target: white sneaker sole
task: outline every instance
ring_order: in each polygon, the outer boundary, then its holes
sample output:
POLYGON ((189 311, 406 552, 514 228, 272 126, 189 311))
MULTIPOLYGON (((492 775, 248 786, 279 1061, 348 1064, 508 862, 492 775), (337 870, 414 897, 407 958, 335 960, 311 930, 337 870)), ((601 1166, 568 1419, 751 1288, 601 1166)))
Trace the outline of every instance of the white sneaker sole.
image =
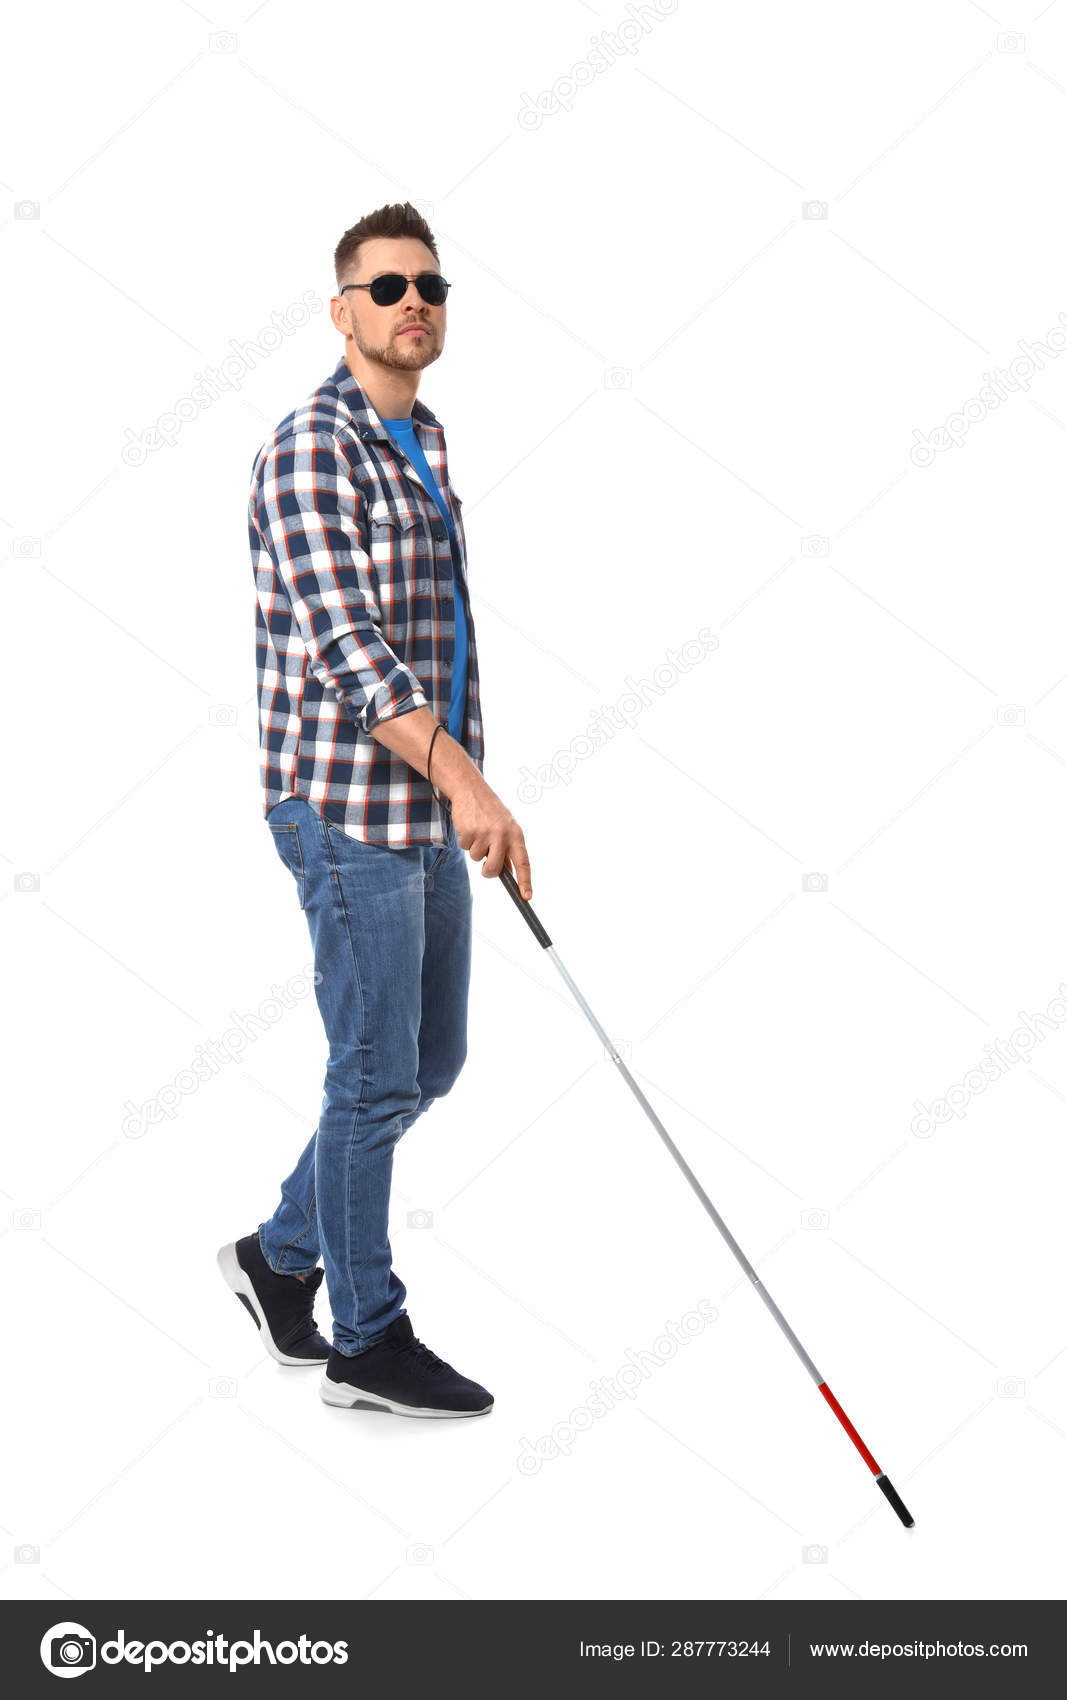
POLYGON ((478 1410, 467 1411, 417 1407, 390 1400, 380 1395, 364 1391, 347 1383, 336 1383, 324 1374, 319 1385, 320 1398, 328 1405, 340 1408, 351 1408, 359 1404, 364 1404, 399 1415, 438 1418, 466 1417, 485 1414, 493 1409, 493 1401, 478 1410))
POLYGON ((321 1367, 325 1360, 321 1358, 300 1358, 287 1355, 275 1344, 268 1325, 266 1316, 251 1281, 237 1259, 236 1245, 231 1243, 222 1247, 217 1254, 217 1262, 226 1284, 234 1292, 246 1298, 259 1324, 259 1331, 262 1343, 269 1355, 280 1364, 298 1367, 305 1367, 312 1363, 321 1367))

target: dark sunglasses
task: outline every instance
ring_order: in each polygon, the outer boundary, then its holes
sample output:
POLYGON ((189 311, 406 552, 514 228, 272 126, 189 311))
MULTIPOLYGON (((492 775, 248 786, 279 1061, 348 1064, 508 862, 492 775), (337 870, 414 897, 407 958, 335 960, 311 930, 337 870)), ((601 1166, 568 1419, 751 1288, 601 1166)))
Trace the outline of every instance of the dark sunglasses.
MULTIPOLYGON (((343 286, 340 293, 350 288, 369 289, 372 300, 378 305, 390 306, 399 302, 405 294, 409 280, 403 274, 387 273, 374 278, 369 284, 358 284, 350 283, 343 286)), ((450 285, 439 273, 424 272, 417 275, 413 280, 422 299, 430 305, 441 306, 445 301, 450 285)))

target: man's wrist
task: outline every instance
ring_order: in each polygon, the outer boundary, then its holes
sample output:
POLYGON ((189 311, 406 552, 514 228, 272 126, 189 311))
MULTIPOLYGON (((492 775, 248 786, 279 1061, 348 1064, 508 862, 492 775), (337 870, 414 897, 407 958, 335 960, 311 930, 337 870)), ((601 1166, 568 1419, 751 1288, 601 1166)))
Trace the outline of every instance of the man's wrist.
POLYGON ((480 777, 477 768, 461 745, 442 727, 441 731, 432 736, 432 752, 430 756, 427 776, 438 793, 450 802, 475 779, 480 777))
POLYGON ((444 724, 438 721, 428 706, 422 705, 376 722, 371 731, 376 739, 407 762, 421 775, 427 777, 445 799, 451 801, 470 784, 481 781, 480 771, 460 744, 452 738, 444 724))

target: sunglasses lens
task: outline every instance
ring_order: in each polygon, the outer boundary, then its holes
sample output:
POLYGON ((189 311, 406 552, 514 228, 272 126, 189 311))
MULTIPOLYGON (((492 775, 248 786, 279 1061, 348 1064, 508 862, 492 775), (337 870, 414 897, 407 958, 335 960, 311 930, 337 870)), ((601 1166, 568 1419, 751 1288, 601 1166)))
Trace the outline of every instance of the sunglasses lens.
POLYGON ((417 287, 422 297, 428 304, 439 305, 443 304, 446 298, 449 285, 438 273, 423 273, 418 276, 416 280, 417 287))
POLYGON ((380 306, 395 305, 403 296, 407 287, 407 280, 400 274, 386 274, 373 279, 369 292, 373 301, 380 306))
MULTIPOLYGON (((400 302, 407 289, 407 280, 402 274, 384 274, 371 281, 369 292, 373 301, 379 306, 390 306, 400 302)), ((432 305, 441 305, 445 302, 449 285, 438 273, 422 273, 415 280, 417 288, 423 300, 432 305)))

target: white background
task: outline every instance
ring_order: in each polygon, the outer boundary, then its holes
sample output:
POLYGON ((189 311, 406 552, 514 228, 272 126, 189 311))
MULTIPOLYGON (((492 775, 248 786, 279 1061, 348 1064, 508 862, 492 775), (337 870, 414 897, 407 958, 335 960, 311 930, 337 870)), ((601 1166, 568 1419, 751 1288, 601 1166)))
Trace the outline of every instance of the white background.
POLYGON ((1 919, 9 1004, 2 1212, 8 1372, 0 1585, 9 1597, 66 1598, 1012 1598, 1062 1595, 1067 1366, 1062 1227, 1067 1056, 1056 1012, 1025 1059, 921 1138, 911 1122, 1061 994, 1067 749, 1062 526, 1067 387, 1061 166, 1067 137, 1067 5, 675 4, 595 75, 580 64, 631 15, 621 4, 260 5, 245 16, 207 4, 24 7, 7 18, 0 240, 9 385, 2 420, 6 723, 1 919), (266 1218, 319 1113, 326 1041, 307 998, 139 1138, 123 1122, 308 962, 307 928, 264 825, 257 767, 253 600, 245 521, 248 475, 259 443, 342 357, 327 311, 335 242, 365 211, 411 197, 429 217, 452 289, 446 350, 420 389, 445 426, 454 486, 464 498, 486 720, 486 775, 525 826, 537 909, 569 970, 918 1522, 905 1534, 502 889, 471 864, 476 934, 467 1069, 397 1150, 391 1239, 417 1334, 496 1395, 486 1420, 424 1423, 325 1409, 312 1372, 275 1367, 218 1276, 215 1249, 266 1218), (516 1460, 704 1298, 718 1317, 531 1476, 516 1460), (719 643, 589 754, 588 722, 704 627, 719 643), (1031 376, 924 467, 911 448, 1051 331, 1031 376), (135 467, 121 452, 238 349, 240 381, 135 467), (574 98, 526 129, 519 111, 569 77, 574 98), (263 333, 310 290, 322 309, 281 337, 263 333), (567 778, 523 802, 522 776, 549 762, 567 778))

